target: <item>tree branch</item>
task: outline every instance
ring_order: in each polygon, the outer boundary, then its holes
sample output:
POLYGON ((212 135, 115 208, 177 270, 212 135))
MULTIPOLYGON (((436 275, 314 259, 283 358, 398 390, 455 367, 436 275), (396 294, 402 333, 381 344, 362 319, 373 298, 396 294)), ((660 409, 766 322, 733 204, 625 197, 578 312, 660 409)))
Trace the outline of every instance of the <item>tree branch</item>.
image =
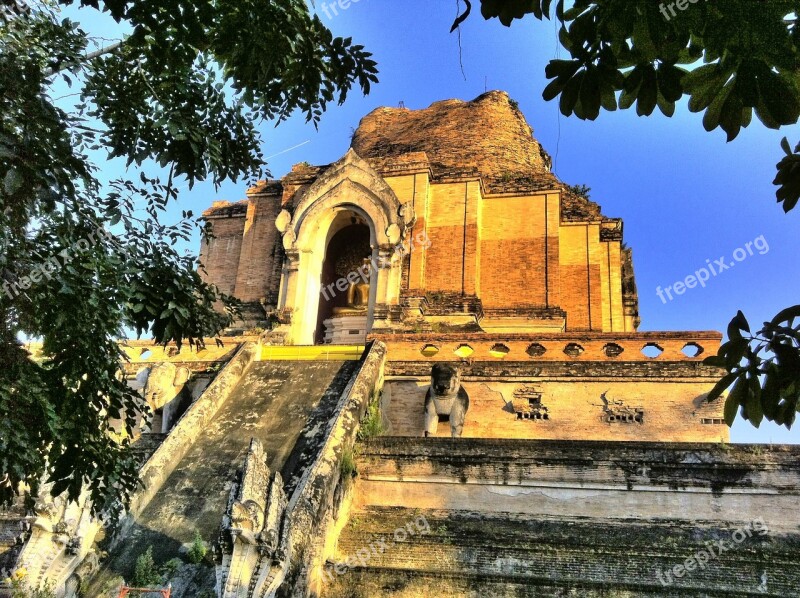
MULTIPOLYGON (((110 45, 93 51, 86 54, 84 58, 85 61, 90 61, 105 54, 113 52, 120 48, 124 42, 122 41, 118 41, 110 45)), ((68 67, 64 65, 57 68, 48 69, 45 73, 45 76, 48 77, 52 76, 68 67)))

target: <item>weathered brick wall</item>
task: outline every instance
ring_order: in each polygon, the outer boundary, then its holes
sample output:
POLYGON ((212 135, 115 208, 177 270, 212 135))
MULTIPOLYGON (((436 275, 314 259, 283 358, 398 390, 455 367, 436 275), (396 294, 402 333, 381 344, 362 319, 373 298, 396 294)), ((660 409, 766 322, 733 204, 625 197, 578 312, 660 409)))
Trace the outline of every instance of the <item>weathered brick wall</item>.
POLYGON ((214 237, 207 242, 201 242, 200 261, 205 267, 205 272, 201 270, 201 276, 207 281, 217 285, 221 291, 227 294, 235 294, 235 289, 246 218, 244 209, 236 210, 230 209, 212 214, 210 210, 204 215, 211 223, 214 237))
POLYGON ((481 247, 481 286, 479 294, 486 309, 526 306, 545 306, 548 302, 548 281, 546 277, 546 269, 553 264, 546 259, 546 232, 552 237, 557 235, 558 227, 545 221, 545 203, 547 196, 543 194, 535 197, 505 197, 486 199, 482 202, 482 226, 480 231, 481 247))
POLYGON ((754 533, 732 550, 677 578, 670 571, 720 538, 728 542, 737 528, 670 521, 616 523, 542 517, 486 516, 443 510, 417 511, 395 508, 373 508, 357 514, 358 524, 347 528, 338 545, 340 563, 379 537, 392 537, 391 532, 424 515, 431 531, 391 544, 382 554, 372 555, 366 566, 334 577, 324 597, 392 596, 396 598, 423 596, 434 587, 437 596, 477 597, 482 596, 546 597, 567 596, 610 597, 657 596, 663 598, 750 596, 786 597, 794 594, 800 580, 800 570, 791 563, 797 557, 796 536, 754 533), (670 572, 669 583, 664 572, 670 572))
POLYGON ((439 101, 422 110, 382 107, 375 110, 362 119, 353 138, 352 148, 364 158, 399 156, 411 152, 425 152, 437 169, 444 170, 463 167, 477 167, 483 174, 499 177, 518 174, 545 175, 549 172, 549 157, 533 136, 533 131, 504 91, 490 91, 469 102, 454 100, 439 101))
POLYGON ((360 484, 354 500, 354 507, 403 505, 408 508, 444 508, 477 512, 602 518, 613 521, 662 519, 745 522, 762 516, 771 530, 796 533, 800 521, 793 506, 800 491, 799 448, 791 445, 730 445, 718 443, 676 443, 508 440, 381 437, 362 446, 358 466, 360 484))
POLYGON ((390 596, 408 598, 431 594, 445 597, 516 596, 606 596, 699 597, 795 596, 800 583, 798 520, 792 507, 800 490, 798 447, 746 445, 535 441, 382 437, 361 444, 352 518, 339 539, 323 595, 334 597, 390 596))
MULTIPOLYGON (((567 330, 610 330, 602 326, 604 306, 610 304, 612 294, 617 296, 614 301, 621 302, 621 280, 613 286, 613 293, 609 293, 609 284, 604 290, 601 280, 599 229, 594 225, 571 223, 560 227, 559 236, 560 246, 561 306, 567 313, 567 330)), ((624 330, 620 325, 616 330, 624 330)))
MULTIPOLYGON (((422 111, 380 108, 362 119, 351 147, 383 176, 402 203, 412 203, 417 219, 411 234, 411 254, 402 280, 412 295, 442 292, 477 296, 493 319, 487 329, 552 329, 565 323, 525 322, 526 315, 513 310, 537 308, 560 308, 566 312, 566 330, 624 331, 631 329, 632 320, 624 315, 622 293, 621 223, 602 217, 597 205, 571 192, 549 171, 549 159, 516 106, 504 92, 490 92, 469 103, 456 100, 441 101, 422 111), (619 234, 601 239, 601 228, 620 224, 619 234)), ((304 190, 328 168, 298 164, 279 182, 262 182, 248 192, 248 203, 218 204, 204 215, 215 223, 217 238, 202 250, 210 280, 245 302, 277 301, 283 255, 274 221, 282 206, 291 211, 304 190)))
POLYGON ((281 208, 281 196, 277 187, 261 185, 248 191, 248 200, 234 204, 219 202, 204 213, 204 217, 210 221, 215 238, 201 245, 201 260, 206 269, 205 279, 216 284, 222 291, 246 302, 255 302, 263 299, 274 304, 277 300, 283 254, 281 250, 280 237, 275 225, 275 220, 281 208))
POLYGON ((467 265, 465 250, 465 218, 474 219, 474 215, 469 215, 470 184, 465 182, 437 185, 432 188, 432 196, 428 205, 426 230, 431 244, 425 253, 425 271, 424 288, 429 291, 461 292, 465 290, 465 277, 468 270, 474 271, 474 263, 467 265))
POLYGON ((238 266, 235 294, 240 300, 247 302, 260 300, 264 298, 270 303, 275 303, 280 282, 280 268, 274 268, 276 262, 280 265, 281 255, 280 235, 275 225, 275 220, 281 208, 279 195, 271 194, 251 194, 249 198, 246 221, 245 221, 241 253, 238 266))
POLYGON ((412 201, 418 218, 411 236, 427 235, 430 248, 413 244, 408 289, 432 292, 457 292, 480 297, 486 310, 532 307, 561 307, 568 312, 567 330, 587 330, 624 331, 626 326, 622 306, 622 294, 620 241, 600 241, 598 224, 572 223, 562 227, 559 216, 559 192, 521 196, 505 195, 485 197, 478 181, 466 179, 462 182, 435 182, 428 186, 428 175, 412 173, 387 179, 401 202, 412 201))

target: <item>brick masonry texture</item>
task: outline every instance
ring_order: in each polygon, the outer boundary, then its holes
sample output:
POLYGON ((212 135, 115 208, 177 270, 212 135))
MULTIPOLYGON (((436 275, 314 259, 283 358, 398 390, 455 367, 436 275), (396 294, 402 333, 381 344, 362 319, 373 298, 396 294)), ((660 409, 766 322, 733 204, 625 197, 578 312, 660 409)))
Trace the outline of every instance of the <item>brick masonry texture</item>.
POLYGON ((364 158, 389 158, 413 152, 425 152, 438 173, 474 167, 485 175, 500 178, 505 174, 510 179, 515 174, 534 174, 547 177, 550 159, 542 147, 533 137, 533 131, 519 112, 510 105, 508 96, 503 92, 489 92, 470 102, 455 100, 440 101, 423 110, 381 107, 363 118, 353 138, 352 148, 364 158), (515 111, 514 118, 509 118, 511 111, 515 111))

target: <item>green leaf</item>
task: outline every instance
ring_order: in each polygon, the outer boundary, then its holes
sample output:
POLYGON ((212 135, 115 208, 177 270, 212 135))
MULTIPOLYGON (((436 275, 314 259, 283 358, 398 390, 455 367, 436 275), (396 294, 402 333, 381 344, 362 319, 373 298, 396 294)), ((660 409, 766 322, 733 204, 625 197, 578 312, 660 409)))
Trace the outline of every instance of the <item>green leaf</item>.
POLYGON ((771 320, 771 324, 774 326, 779 324, 783 322, 791 322, 795 318, 800 317, 800 305, 795 305, 782 310, 771 320))
POLYGON ((747 383, 744 378, 739 378, 727 398, 724 407, 724 417, 726 424, 730 427, 732 426, 736 416, 737 411, 741 403, 743 397, 744 389, 747 383))
MULTIPOLYGON (((716 383, 712 391, 708 393, 706 400, 711 403, 718 398, 739 376, 737 373, 729 373, 716 383)), ((708 358, 703 362, 707 363, 710 358, 708 358)))
POLYGON ((707 109, 703 119, 703 125, 706 131, 710 132, 719 126, 722 113, 727 100, 733 89, 733 85, 729 84, 722 88, 722 89, 715 97, 707 109))
POLYGON ((761 388, 757 378, 752 378, 748 386, 744 391, 746 395, 745 404, 745 409, 747 414, 747 418, 757 429, 763 420, 764 414, 761 402, 761 388))

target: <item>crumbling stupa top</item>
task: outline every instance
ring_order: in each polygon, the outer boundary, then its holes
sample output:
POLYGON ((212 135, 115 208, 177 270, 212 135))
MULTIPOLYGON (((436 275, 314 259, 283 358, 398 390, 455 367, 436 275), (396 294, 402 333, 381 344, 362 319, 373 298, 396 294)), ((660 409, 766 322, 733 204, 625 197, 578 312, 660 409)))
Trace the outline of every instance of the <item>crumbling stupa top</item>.
MULTIPOLYGON (((379 164, 422 153, 426 155, 434 177, 472 172, 481 176, 487 189, 492 192, 527 192, 566 187, 551 171, 551 157, 533 135, 533 130, 513 100, 504 91, 489 91, 470 101, 453 99, 436 102, 427 108, 418 110, 384 107, 376 109, 362 119, 353 137, 351 146, 359 156, 379 164)), ((561 215, 567 219, 602 219, 599 206, 565 189, 561 215)))
POLYGON ((471 101, 453 99, 436 102, 427 108, 419 110, 383 107, 376 109, 362 119, 352 141, 352 147, 362 158, 390 158, 413 152, 425 152, 434 171, 451 171, 461 169, 477 169, 485 178, 511 178, 517 175, 544 175, 550 172, 550 157, 534 137, 532 129, 507 93, 500 91, 490 91, 471 101))

